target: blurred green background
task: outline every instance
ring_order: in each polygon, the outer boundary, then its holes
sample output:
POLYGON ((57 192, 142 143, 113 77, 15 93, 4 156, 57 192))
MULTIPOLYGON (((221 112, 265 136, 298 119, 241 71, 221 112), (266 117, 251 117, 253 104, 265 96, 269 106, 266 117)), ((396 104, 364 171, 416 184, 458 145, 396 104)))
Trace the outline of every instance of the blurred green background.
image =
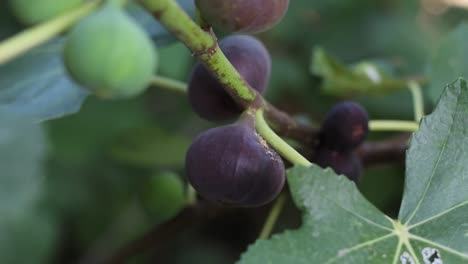
MULTIPOLYGON (((151 87, 144 95, 132 100, 118 101, 103 101, 89 96, 78 113, 37 125, 16 122, 14 116, 0 115, 3 124, 0 130, 0 263, 98 263, 110 256, 121 247, 177 213, 182 203, 180 189, 185 182, 183 165, 186 151, 193 138, 200 132, 217 125, 202 120, 192 113, 185 96, 151 87), (161 181, 158 177, 172 178, 171 182, 161 181)), ((445 6, 439 0, 291 0, 289 11, 283 21, 272 30, 258 35, 271 52, 273 62, 272 75, 266 98, 280 108, 310 122, 318 122, 334 103, 346 99, 357 100, 365 106, 372 118, 413 119, 412 97, 408 90, 378 95, 348 95, 340 97, 325 95, 320 90, 321 79, 311 74, 309 69, 313 48, 319 46, 346 65, 362 61, 375 62, 389 70, 395 78, 425 77, 431 55, 447 33, 468 17, 464 9, 445 6)), ((233 209, 201 223, 185 226, 157 245, 134 257, 130 263, 201 263, 206 264, 233 263, 257 237, 271 205, 253 209, 233 209)), ((404 176, 404 164, 384 164, 366 169, 359 188, 368 199, 385 213, 393 217, 397 215, 401 198, 404 176)), ((189 51, 180 43, 160 47, 160 75, 184 81, 188 79, 194 60, 189 51)), ((281 215, 274 232, 300 226, 300 214, 289 199, 286 208, 281 215)), ((0 1, 0 41, 22 29, 8 13, 4 3, 0 1)), ((386 138, 389 134, 371 133, 371 139, 386 138)), ((425 100, 428 112, 433 106, 433 101, 425 100)))

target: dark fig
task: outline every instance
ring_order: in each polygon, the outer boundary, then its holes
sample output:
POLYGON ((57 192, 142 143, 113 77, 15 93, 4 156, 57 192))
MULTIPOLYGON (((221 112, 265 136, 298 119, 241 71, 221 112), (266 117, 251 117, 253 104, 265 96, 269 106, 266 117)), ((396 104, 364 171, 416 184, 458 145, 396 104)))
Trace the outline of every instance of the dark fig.
POLYGON ((329 112, 321 126, 320 144, 330 149, 344 151, 353 149, 360 145, 364 141, 368 134, 369 130, 368 125, 369 119, 366 110, 358 104, 353 102, 344 102, 335 105, 329 112))
POLYGON ((312 161, 323 168, 331 167, 335 172, 335 173, 344 175, 350 179, 356 182, 359 180, 362 173, 362 165, 360 159, 354 151, 348 151, 342 152, 334 150, 329 149, 325 147, 319 147, 316 151, 314 157, 312 161))
POLYGON ((229 32, 236 32, 255 33, 264 31, 270 29, 282 19, 286 13, 289 4, 289 0, 196 0, 196 4, 203 17, 207 22, 224 31, 229 32))
POLYGON ((185 167, 188 178, 195 190, 202 196, 211 201, 237 206, 251 207, 265 204, 273 200, 281 192, 285 179, 285 171, 283 161, 275 151, 271 149, 261 137, 257 134, 253 128, 245 124, 234 124, 210 129, 197 137, 188 150, 185 167))
MULTIPOLYGON (((210 121, 219 121, 233 119, 237 117, 241 114, 242 110, 224 89, 217 79, 207 70, 203 64, 199 63, 194 66, 194 69, 189 82, 188 97, 191 105, 194 111, 201 117, 210 121)), ((250 86, 261 94, 265 92, 269 80, 271 64, 271 60, 268 52, 262 43, 253 37, 242 35, 236 35, 227 37, 221 40, 219 44, 220 48, 224 53, 228 59, 250 86)))

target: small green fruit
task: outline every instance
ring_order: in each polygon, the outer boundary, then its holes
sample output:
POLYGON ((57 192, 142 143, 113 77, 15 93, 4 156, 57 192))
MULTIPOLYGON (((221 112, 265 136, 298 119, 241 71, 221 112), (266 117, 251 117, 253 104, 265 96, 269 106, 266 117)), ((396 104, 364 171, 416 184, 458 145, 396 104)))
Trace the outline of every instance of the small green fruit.
POLYGON ((9 0, 9 4, 13 14, 19 19, 22 23, 30 25, 42 22, 50 19, 54 17, 62 14, 72 9, 85 1, 81 0, 17 0, 9 0))
POLYGON ((128 16, 116 6, 109 4, 83 20, 71 31, 65 44, 64 53, 65 66, 74 80, 99 96, 108 98, 129 97, 141 93, 149 84, 157 65, 157 54, 151 41, 140 27, 128 16))
POLYGON ((164 172, 151 176, 149 187, 147 191, 146 199, 147 208, 156 221, 161 222, 168 220, 176 215, 185 205, 184 184, 177 174, 170 172, 164 172))

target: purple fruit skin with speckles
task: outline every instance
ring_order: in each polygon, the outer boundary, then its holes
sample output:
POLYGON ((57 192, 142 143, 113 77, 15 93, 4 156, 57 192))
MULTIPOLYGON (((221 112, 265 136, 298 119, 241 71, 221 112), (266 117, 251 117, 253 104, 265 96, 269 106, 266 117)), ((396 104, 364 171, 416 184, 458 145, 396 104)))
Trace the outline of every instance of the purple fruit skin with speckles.
POLYGON ((273 200, 282 190, 285 180, 285 170, 283 162, 277 153, 268 147, 256 133, 254 129, 244 124, 233 124, 208 130, 197 137, 188 150, 185 163, 185 167, 189 182, 201 196, 211 201, 235 206, 248 207, 261 206, 273 200))
POLYGON ((344 151, 350 150, 355 148, 363 142, 367 136, 369 131, 368 125, 369 119, 366 110, 358 104, 353 102, 344 102, 337 104, 330 110, 321 127, 320 140, 320 144, 330 149, 344 151))
MULTIPOLYGON (((205 67, 202 63, 197 63, 194 67, 189 83, 188 90, 188 98, 194 112, 204 119, 211 121, 221 121, 233 119, 239 116, 242 110, 225 90, 222 86, 205 67)), ((264 94, 269 81, 271 66, 271 60, 268 52, 262 43, 253 37, 242 35, 235 35, 224 38, 219 44, 221 49, 225 54, 228 59, 250 86, 261 94, 264 94)))
POLYGON ((233 32, 256 33, 268 30, 278 23, 283 18, 287 11, 289 3, 289 0, 196 0, 196 4, 202 15, 207 22, 220 29, 227 32, 233 32))

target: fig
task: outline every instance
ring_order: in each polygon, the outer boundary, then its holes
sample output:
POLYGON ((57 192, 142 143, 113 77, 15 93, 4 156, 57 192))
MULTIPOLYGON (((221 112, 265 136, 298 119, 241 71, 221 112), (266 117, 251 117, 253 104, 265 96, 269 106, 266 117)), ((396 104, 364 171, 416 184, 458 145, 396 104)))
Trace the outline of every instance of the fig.
MULTIPOLYGON (((194 67, 189 83, 188 90, 188 98, 193 110, 201 117, 210 121, 222 121, 236 118, 241 114, 242 110, 235 102, 215 77, 207 70, 203 64, 197 63, 194 67)), ((219 46, 228 59, 244 79, 253 89, 257 90, 260 94, 264 94, 269 80, 271 64, 271 60, 268 52, 262 43, 258 40, 252 37, 244 35, 235 35, 226 37, 220 41, 219 46)))
POLYGON ((209 23, 222 30, 228 32, 258 33, 270 29, 282 19, 286 13, 289 4, 289 0, 196 0, 196 4, 201 13, 203 18, 209 23))
POLYGON ((368 124, 369 120, 368 114, 364 108, 355 102, 343 102, 335 105, 329 112, 321 125, 320 138, 320 144, 330 149, 345 151, 353 149, 360 145, 364 141, 368 134, 369 130, 368 124))
POLYGON ((128 97, 137 95, 147 88, 155 71, 157 62, 157 54, 151 41, 140 27, 118 7, 112 4, 107 4, 95 13, 84 19, 74 27, 67 38, 64 49, 64 62, 69 74, 75 81, 100 97, 111 98, 128 97))
POLYGON ((281 191, 285 181, 285 170, 283 161, 275 151, 270 148, 251 126, 244 124, 237 123, 207 130, 196 138, 189 148, 186 157, 185 167, 189 182, 200 195, 210 201, 236 206, 251 207, 263 205, 273 200, 281 191))

